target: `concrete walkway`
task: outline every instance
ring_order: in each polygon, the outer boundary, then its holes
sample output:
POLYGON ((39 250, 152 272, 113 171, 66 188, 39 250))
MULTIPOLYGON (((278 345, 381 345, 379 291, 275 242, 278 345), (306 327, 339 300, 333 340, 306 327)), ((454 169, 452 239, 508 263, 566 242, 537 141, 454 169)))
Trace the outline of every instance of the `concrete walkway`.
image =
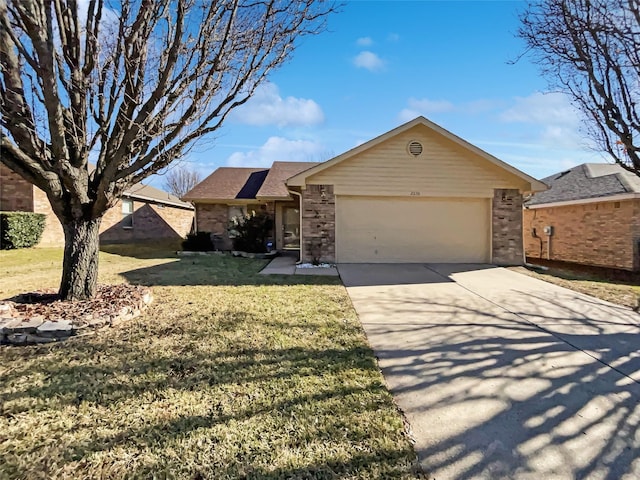
POLYGON ((308 275, 331 276, 338 276, 338 272, 335 266, 322 268, 318 267, 312 268, 301 268, 296 265, 297 259, 293 256, 284 255, 275 257, 262 271, 258 273, 265 275, 279 274, 280 275, 308 275))
POLYGON ((419 459, 429 479, 640 479, 640 317, 633 311, 504 269, 480 265, 339 265, 339 270, 390 388, 412 427, 419 459))

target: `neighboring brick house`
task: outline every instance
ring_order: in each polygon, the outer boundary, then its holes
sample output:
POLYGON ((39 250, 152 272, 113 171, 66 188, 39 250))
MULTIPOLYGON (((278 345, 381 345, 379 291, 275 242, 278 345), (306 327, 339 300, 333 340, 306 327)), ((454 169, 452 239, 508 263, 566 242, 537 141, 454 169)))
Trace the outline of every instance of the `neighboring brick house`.
POLYGON ((560 261, 634 271, 640 270, 639 246, 640 238, 640 178, 615 164, 595 163, 580 165, 541 180, 550 186, 549 190, 538 193, 525 203, 524 218, 525 251, 528 258, 560 261))
MULTIPOLYGON (((170 240, 184 238, 192 229, 194 218, 194 207, 176 197, 156 188, 141 184, 136 184, 125 192, 117 204, 106 212, 102 220, 100 238, 101 243, 127 243, 157 240, 170 240)), ((0 163, 0 211, 22 211, 46 214, 46 225, 39 246, 59 246, 64 244, 64 235, 60 222, 54 214, 45 193, 23 179, 4 165, 0 163)))
POLYGON ((524 260, 522 237, 522 194, 545 189, 545 185, 454 135, 423 117, 419 117, 324 163, 275 162, 271 168, 220 168, 182 198, 195 203, 197 228, 201 231, 211 231, 220 237, 222 248, 230 247, 227 232, 229 218, 241 211, 260 208, 272 213, 275 220, 274 237, 276 249, 299 249, 301 260, 346 263, 427 263, 431 262, 521 264, 524 260))

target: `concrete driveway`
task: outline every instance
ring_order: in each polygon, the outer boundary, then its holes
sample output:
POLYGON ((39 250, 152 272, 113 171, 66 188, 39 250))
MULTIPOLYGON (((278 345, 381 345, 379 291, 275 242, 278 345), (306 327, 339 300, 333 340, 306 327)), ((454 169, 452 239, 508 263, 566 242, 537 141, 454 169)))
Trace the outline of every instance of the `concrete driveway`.
POLYGON ((429 479, 639 479, 640 471, 640 316, 631 310, 537 280, 506 269, 480 265, 343 265, 337 267, 378 359, 388 385, 411 426, 419 459, 429 479))

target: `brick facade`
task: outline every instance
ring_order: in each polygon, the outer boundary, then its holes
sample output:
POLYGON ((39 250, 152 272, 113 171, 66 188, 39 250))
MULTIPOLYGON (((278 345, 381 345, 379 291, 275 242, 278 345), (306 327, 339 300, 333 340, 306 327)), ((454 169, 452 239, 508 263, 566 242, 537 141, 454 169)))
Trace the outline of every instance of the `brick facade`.
POLYGON ((523 219, 522 208, 522 196, 517 189, 495 189, 492 204, 492 263, 499 265, 520 265, 524 262, 523 249, 523 240, 522 223, 523 219))
POLYGON ((107 211, 103 217, 100 230, 100 242, 105 244, 112 243, 131 243, 155 240, 166 241, 183 239, 191 231, 194 215, 193 210, 133 200, 133 227, 125 227, 123 222, 122 201, 118 201, 116 205, 107 211))
POLYGON ((58 219, 53 212, 51 205, 44 191, 40 190, 39 188, 33 187, 33 192, 34 204, 33 211, 37 213, 42 213, 46 215, 46 221, 45 226, 41 240, 37 245, 41 247, 47 247, 60 246, 64 244, 64 235, 62 227, 58 219))
POLYGON ((33 211, 33 201, 34 203, 33 193, 34 187, 20 176, 0 162, 0 211, 22 211, 29 212, 33 211))
POLYGON ((221 241, 215 245, 218 250, 230 250, 232 245, 228 235, 229 213, 229 207, 225 204, 196 204, 196 226, 198 231, 209 232, 221 238, 221 241))
POLYGON ((547 259, 604 267, 628 270, 640 270, 638 247, 640 240, 640 199, 619 201, 599 202, 560 206, 524 209, 524 243, 527 257, 547 259), (545 226, 553 226, 553 233, 550 238, 542 232, 545 226))
MULTIPOLYGON (((134 221, 133 228, 127 229, 122 227, 122 206, 120 201, 105 213, 101 225, 100 242, 105 243, 121 243, 156 240, 170 240, 183 238, 191 231, 194 215, 193 210, 134 200, 134 221)), ((27 182, 2 164, 0 164, 0 210, 7 211, 24 211, 46 214, 46 222, 42 238, 38 245, 42 247, 64 246, 64 234, 61 224, 53 212, 47 196, 43 191, 27 182)))
MULTIPOLYGON (((232 250, 233 246, 232 241, 229 237, 229 213, 230 205, 226 204, 214 204, 196 203, 196 222, 197 230, 201 232, 209 232, 217 237, 214 241, 216 249, 221 250, 232 250)), ((268 202, 265 204, 234 205, 241 208, 247 212, 254 211, 262 211, 268 213, 274 220, 274 229, 275 227, 275 202, 268 202)))
POLYGON ((302 262, 324 262, 331 263, 335 262, 335 196, 333 192, 333 185, 308 185, 302 193, 302 234, 303 238, 302 249, 302 262))

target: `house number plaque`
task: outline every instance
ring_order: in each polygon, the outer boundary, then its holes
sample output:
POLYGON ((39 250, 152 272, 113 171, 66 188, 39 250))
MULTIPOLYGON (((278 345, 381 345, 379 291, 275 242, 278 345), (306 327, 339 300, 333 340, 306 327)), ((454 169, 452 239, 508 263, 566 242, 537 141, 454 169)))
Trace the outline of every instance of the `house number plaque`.
POLYGON ((418 191, 411 191, 410 194, 410 196, 419 196, 422 194, 418 191))

